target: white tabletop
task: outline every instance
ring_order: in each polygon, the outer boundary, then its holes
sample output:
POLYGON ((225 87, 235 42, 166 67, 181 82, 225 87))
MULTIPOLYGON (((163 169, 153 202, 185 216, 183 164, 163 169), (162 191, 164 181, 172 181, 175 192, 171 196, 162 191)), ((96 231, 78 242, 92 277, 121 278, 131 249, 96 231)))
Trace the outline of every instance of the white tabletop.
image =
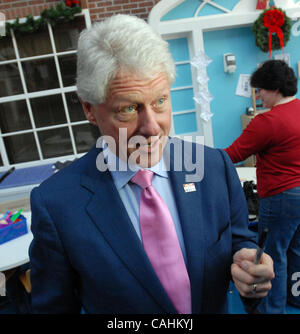
POLYGON ((33 236, 30 230, 31 216, 31 212, 21 212, 27 219, 28 229, 28 233, 15 239, 11 240, 0 245, 0 271, 5 271, 19 266, 25 263, 29 262, 29 257, 28 252, 29 246, 33 238, 33 236))
POLYGON ((254 167, 237 167, 236 169, 238 174, 241 181, 241 182, 248 181, 254 181, 256 184, 256 168, 254 167))

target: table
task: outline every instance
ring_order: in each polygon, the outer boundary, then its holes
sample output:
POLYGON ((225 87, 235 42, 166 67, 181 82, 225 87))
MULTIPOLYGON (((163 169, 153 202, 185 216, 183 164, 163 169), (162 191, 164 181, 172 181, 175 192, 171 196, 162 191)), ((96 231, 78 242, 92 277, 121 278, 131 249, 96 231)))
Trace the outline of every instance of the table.
POLYGON ((8 270, 19 266, 28 262, 29 262, 29 256, 28 252, 29 246, 33 238, 32 232, 30 231, 31 219, 31 212, 21 212, 27 219, 28 229, 28 233, 22 236, 12 240, 0 245, 0 272, 8 270))
POLYGON ((236 169, 240 179, 242 183, 245 181, 254 181, 255 185, 256 183, 256 167, 237 167, 236 169))

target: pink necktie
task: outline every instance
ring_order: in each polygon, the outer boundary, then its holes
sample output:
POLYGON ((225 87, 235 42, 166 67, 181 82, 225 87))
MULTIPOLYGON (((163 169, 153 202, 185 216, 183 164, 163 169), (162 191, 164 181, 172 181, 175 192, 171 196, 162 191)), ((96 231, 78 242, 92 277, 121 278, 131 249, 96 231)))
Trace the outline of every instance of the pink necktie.
POLYGON ((172 218, 168 209, 165 203, 152 185, 153 172, 148 170, 139 170, 131 180, 134 183, 138 184, 142 189, 140 200, 140 226, 143 246, 154 269, 164 288, 179 314, 191 314, 191 302, 190 283, 184 260, 172 218))

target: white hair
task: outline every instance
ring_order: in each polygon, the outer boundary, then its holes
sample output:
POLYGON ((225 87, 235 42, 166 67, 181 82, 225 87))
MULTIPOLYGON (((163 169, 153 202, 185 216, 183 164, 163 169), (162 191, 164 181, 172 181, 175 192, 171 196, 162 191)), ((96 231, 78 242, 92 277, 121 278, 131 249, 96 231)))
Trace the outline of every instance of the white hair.
POLYGON ((100 104, 105 102, 110 83, 115 77, 119 71, 129 71, 143 78, 150 78, 160 73, 165 73, 171 86, 175 78, 175 65, 168 48, 168 43, 143 20, 137 17, 127 15, 119 14, 111 17, 101 22, 97 22, 91 27, 81 32, 78 43, 77 60, 77 92, 79 96, 84 102, 88 102, 94 105, 100 104))

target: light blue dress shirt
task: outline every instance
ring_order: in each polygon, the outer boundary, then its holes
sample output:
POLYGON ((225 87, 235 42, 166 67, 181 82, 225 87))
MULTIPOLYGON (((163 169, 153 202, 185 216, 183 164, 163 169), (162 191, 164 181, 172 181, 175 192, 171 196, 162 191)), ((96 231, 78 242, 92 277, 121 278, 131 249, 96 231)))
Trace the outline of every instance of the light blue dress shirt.
MULTIPOLYGON (((141 187, 129 181, 136 174, 140 167, 136 165, 128 165, 127 163, 120 159, 107 147, 103 151, 108 168, 112 175, 113 180, 132 223, 138 236, 141 241, 141 235, 139 221, 139 204, 141 192, 141 187)), ((175 201, 170 182, 163 159, 156 165, 147 169, 154 172, 152 183, 153 186, 165 202, 169 210, 172 217, 182 251, 185 261, 186 259, 186 254, 183 237, 180 221, 175 201)))

